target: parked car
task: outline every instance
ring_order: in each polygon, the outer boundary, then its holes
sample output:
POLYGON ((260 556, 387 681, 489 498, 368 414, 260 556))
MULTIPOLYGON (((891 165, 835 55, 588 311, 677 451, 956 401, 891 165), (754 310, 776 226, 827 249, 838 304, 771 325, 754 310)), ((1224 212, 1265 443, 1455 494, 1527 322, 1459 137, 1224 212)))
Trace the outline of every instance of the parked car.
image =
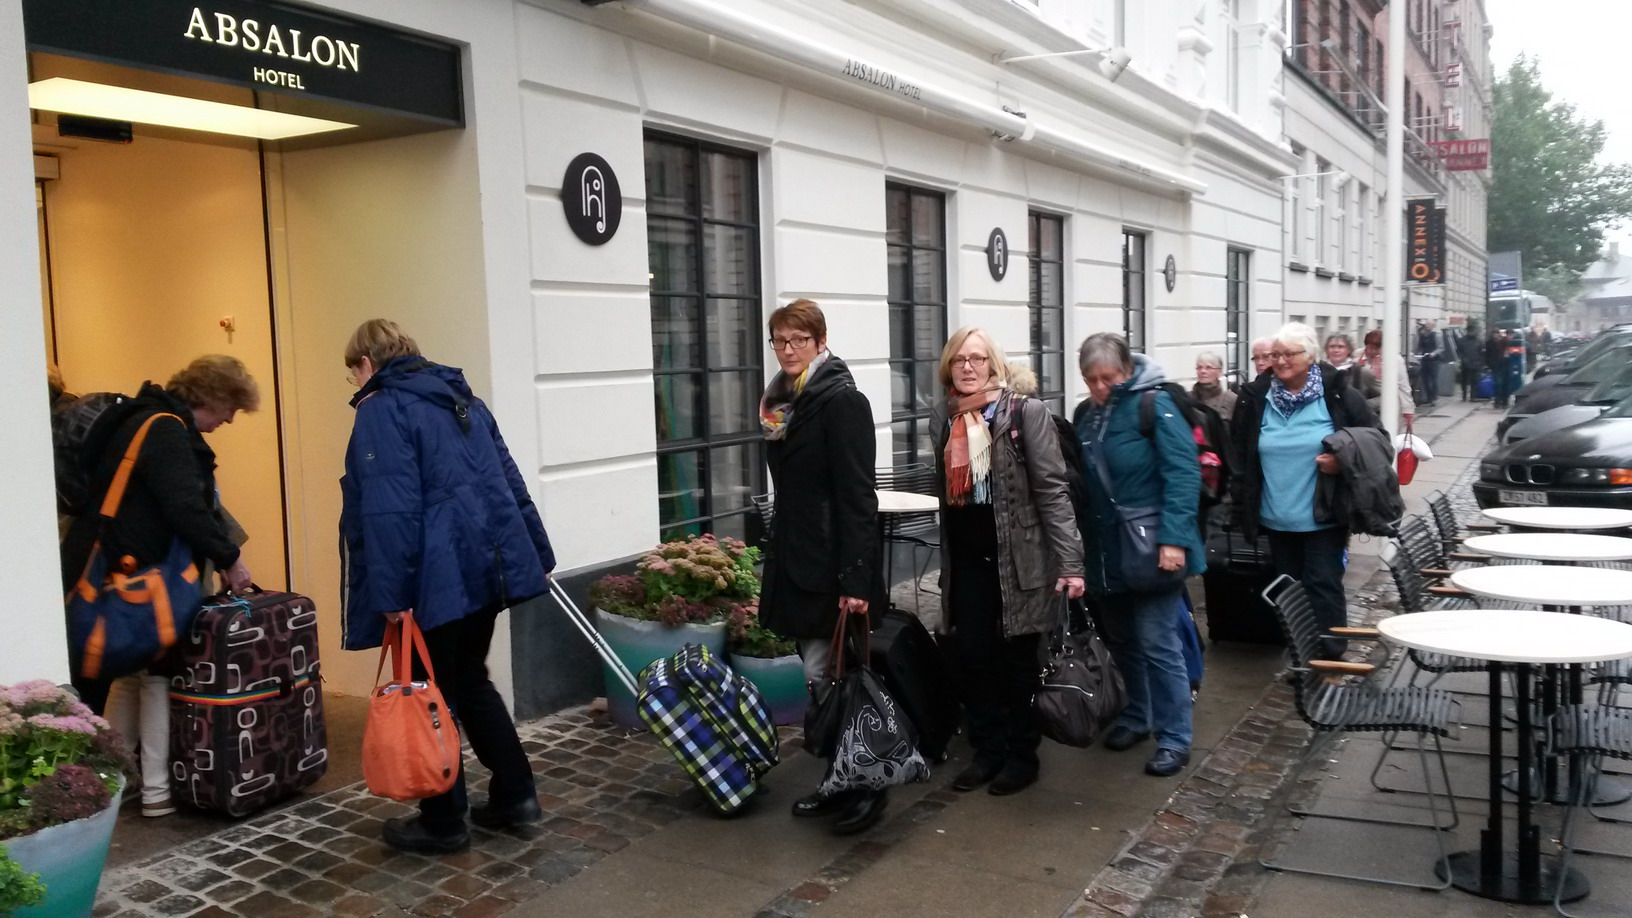
POLYGON ((1618 374, 1632 359, 1632 337, 1616 342, 1600 352, 1587 364, 1547 388, 1525 392, 1521 390, 1508 414, 1497 425, 1498 442, 1504 442, 1507 430, 1517 423, 1547 410, 1576 402, 1586 395, 1590 390, 1618 374))
POLYGON ((1591 389, 1577 402, 1540 412, 1507 428, 1501 442, 1511 443, 1591 420, 1632 396, 1632 364, 1627 364, 1614 376, 1591 389))
POLYGON ((1535 371, 1533 381, 1518 392, 1516 396, 1526 395, 1528 390, 1545 388, 1557 382, 1542 383, 1542 380, 1571 373, 1586 365, 1600 353, 1624 339, 1632 339, 1632 324, 1614 327, 1599 334, 1573 352, 1560 355, 1539 365, 1535 371))
POLYGON ((1502 446, 1481 458, 1478 481, 1472 486, 1479 507, 1537 505, 1608 507, 1632 509, 1632 401, 1623 402, 1593 420, 1502 446))

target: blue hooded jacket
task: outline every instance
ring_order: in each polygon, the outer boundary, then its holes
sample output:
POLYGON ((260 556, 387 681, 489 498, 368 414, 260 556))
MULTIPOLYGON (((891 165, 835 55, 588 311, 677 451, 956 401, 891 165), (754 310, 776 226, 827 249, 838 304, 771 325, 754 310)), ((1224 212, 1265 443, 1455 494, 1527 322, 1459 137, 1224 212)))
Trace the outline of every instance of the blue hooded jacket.
POLYGON ((545 592, 555 557, 529 492, 504 443, 488 407, 472 393, 460 369, 434 364, 420 357, 398 357, 381 366, 351 401, 357 415, 346 455, 341 521, 343 648, 356 651, 382 644, 386 613, 410 609, 426 631, 483 609, 509 606, 545 592))
POLYGON ((1197 524, 1201 479, 1193 432, 1168 393, 1157 389, 1154 403, 1156 424, 1153 438, 1142 435, 1139 423, 1139 404, 1142 394, 1166 382, 1165 372, 1144 355, 1134 354, 1134 375, 1113 388, 1106 406, 1098 406, 1089 399, 1079 405, 1074 416, 1090 500, 1083 531, 1086 550, 1086 588, 1092 596, 1127 591, 1121 572, 1121 559, 1116 556, 1116 512, 1105 493, 1087 443, 1103 435, 1102 453, 1117 501, 1127 507, 1161 507, 1160 543, 1186 549, 1186 577, 1203 572, 1207 560, 1197 524))

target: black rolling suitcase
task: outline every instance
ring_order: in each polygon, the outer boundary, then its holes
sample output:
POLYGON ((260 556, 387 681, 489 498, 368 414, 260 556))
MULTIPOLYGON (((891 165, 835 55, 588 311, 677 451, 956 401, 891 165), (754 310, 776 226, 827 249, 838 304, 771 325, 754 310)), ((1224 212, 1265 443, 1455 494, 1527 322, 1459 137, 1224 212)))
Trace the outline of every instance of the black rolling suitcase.
POLYGON ((870 666, 883 676, 886 687, 894 696, 918 731, 920 753, 930 762, 945 761, 948 744, 957 731, 961 713, 958 690, 952 675, 952 669, 935 639, 916 616, 904 610, 889 607, 879 618, 871 635, 869 647, 870 666))
POLYGON ((1262 592, 1274 578, 1266 538, 1249 541, 1238 532, 1226 529, 1213 534, 1206 543, 1208 567, 1202 576, 1209 638, 1213 642, 1237 642, 1285 646, 1285 637, 1273 611, 1262 597, 1262 592))

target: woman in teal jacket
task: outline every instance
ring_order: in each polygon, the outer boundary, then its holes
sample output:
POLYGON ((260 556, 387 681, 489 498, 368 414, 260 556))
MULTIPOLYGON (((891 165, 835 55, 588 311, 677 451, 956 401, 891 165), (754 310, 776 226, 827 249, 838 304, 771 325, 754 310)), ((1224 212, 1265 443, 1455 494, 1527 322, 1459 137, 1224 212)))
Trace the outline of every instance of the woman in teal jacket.
POLYGON ((1086 547, 1087 590, 1098 598, 1104 635, 1128 687, 1128 705, 1106 737, 1106 747, 1119 752, 1155 736, 1157 749, 1144 768, 1148 774, 1167 778, 1188 764, 1192 733, 1190 682, 1174 614, 1186 576, 1202 573, 1206 561, 1196 518, 1202 484, 1193 433, 1171 396, 1160 388, 1166 375, 1144 355, 1132 355, 1122 336, 1103 332, 1086 338, 1079 351, 1079 365, 1090 395, 1077 410, 1073 421, 1082 445, 1090 502, 1083 528, 1086 547), (1118 551, 1118 508, 1159 508, 1157 568, 1162 572, 1134 571, 1118 551), (1156 424, 1152 437, 1142 434, 1139 421, 1140 403, 1146 393, 1153 393, 1156 424))

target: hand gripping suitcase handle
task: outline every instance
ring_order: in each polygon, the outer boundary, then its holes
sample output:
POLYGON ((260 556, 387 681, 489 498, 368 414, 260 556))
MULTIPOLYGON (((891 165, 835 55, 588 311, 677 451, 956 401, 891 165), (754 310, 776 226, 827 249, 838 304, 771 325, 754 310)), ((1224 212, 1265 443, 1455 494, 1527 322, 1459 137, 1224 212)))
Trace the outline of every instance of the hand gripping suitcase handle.
POLYGON ((551 577, 549 581, 551 595, 582 634, 591 644, 608 667, 631 694, 638 697, 640 693, 634 676, 598 631, 555 579, 551 577))

